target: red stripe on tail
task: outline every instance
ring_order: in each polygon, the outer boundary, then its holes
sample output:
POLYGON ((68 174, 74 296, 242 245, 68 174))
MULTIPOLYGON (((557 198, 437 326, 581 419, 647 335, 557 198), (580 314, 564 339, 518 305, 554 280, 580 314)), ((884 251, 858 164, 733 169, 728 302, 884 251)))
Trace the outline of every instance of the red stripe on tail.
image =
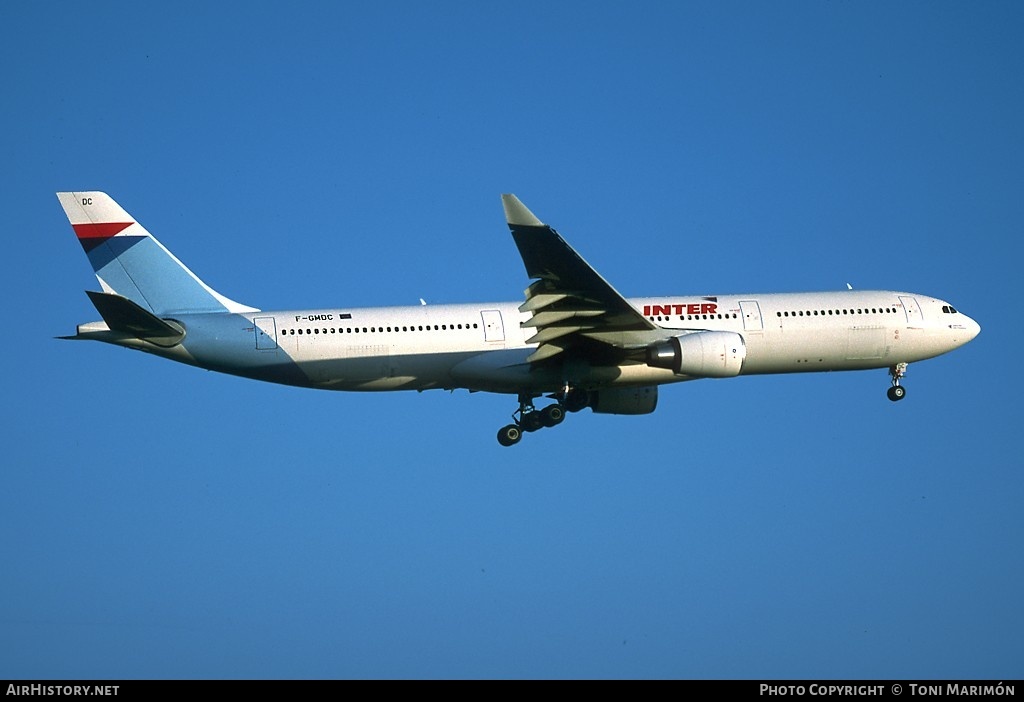
POLYGON ((77 236, 80 240, 85 239, 106 239, 114 236, 133 224, 135 222, 127 222, 125 223, 92 223, 76 224, 72 225, 77 236))

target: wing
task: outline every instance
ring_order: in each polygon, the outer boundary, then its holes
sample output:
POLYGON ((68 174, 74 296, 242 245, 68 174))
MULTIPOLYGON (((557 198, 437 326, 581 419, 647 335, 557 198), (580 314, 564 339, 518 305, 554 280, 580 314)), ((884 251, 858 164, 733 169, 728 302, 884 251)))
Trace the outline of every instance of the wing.
POLYGON ((542 222, 512 194, 503 194, 502 198, 508 224, 525 265, 528 276, 535 280, 525 291, 526 301, 519 309, 534 315, 521 326, 537 330, 526 343, 537 343, 538 347, 528 360, 538 362, 579 351, 593 351, 595 342, 614 359, 625 358, 630 350, 644 348, 653 341, 664 337, 664 332, 641 314, 596 271, 552 228, 542 222))

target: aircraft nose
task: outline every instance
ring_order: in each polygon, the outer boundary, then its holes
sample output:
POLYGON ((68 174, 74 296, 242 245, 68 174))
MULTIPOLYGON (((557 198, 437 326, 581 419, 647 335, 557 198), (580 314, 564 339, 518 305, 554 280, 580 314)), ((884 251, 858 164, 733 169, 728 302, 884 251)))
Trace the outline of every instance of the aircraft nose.
POLYGON ((966 329, 968 336, 967 341, 973 340, 980 332, 981 329, 980 324, 973 319, 965 315, 966 319, 966 329))
POLYGON ((966 344, 975 338, 981 332, 980 324, 973 319, 964 314, 960 313, 960 317, 955 324, 951 324, 949 329, 952 334, 952 342, 958 347, 966 344))

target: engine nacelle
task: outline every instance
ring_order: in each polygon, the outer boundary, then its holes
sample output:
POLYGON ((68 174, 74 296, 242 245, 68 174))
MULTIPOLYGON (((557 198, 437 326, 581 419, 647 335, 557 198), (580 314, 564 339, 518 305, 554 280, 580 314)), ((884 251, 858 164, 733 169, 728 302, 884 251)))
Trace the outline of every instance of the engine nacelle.
POLYGON ((669 369, 675 373, 696 377, 720 378, 737 376, 741 372, 746 353, 746 348, 742 336, 734 332, 716 331, 703 331, 678 336, 651 345, 647 350, 647 362, 650 366, 669 369))
POLYGON ((657 386, 642 386, 638 387, 621 387, 605 388, 592 392, 589 405, 594 413, 601 413, 625 415, 634 415, 647 414, 653 412, 657 406, 658 392, 657 386))

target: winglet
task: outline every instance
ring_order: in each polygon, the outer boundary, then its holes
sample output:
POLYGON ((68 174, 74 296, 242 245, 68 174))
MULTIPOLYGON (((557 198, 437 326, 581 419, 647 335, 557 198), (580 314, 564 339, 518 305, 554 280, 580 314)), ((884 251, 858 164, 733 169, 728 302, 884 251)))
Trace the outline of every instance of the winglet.
POLYGON ((502 194, 502 200, 508 225, 531 226, 546 226, 513 194, 502 194))

